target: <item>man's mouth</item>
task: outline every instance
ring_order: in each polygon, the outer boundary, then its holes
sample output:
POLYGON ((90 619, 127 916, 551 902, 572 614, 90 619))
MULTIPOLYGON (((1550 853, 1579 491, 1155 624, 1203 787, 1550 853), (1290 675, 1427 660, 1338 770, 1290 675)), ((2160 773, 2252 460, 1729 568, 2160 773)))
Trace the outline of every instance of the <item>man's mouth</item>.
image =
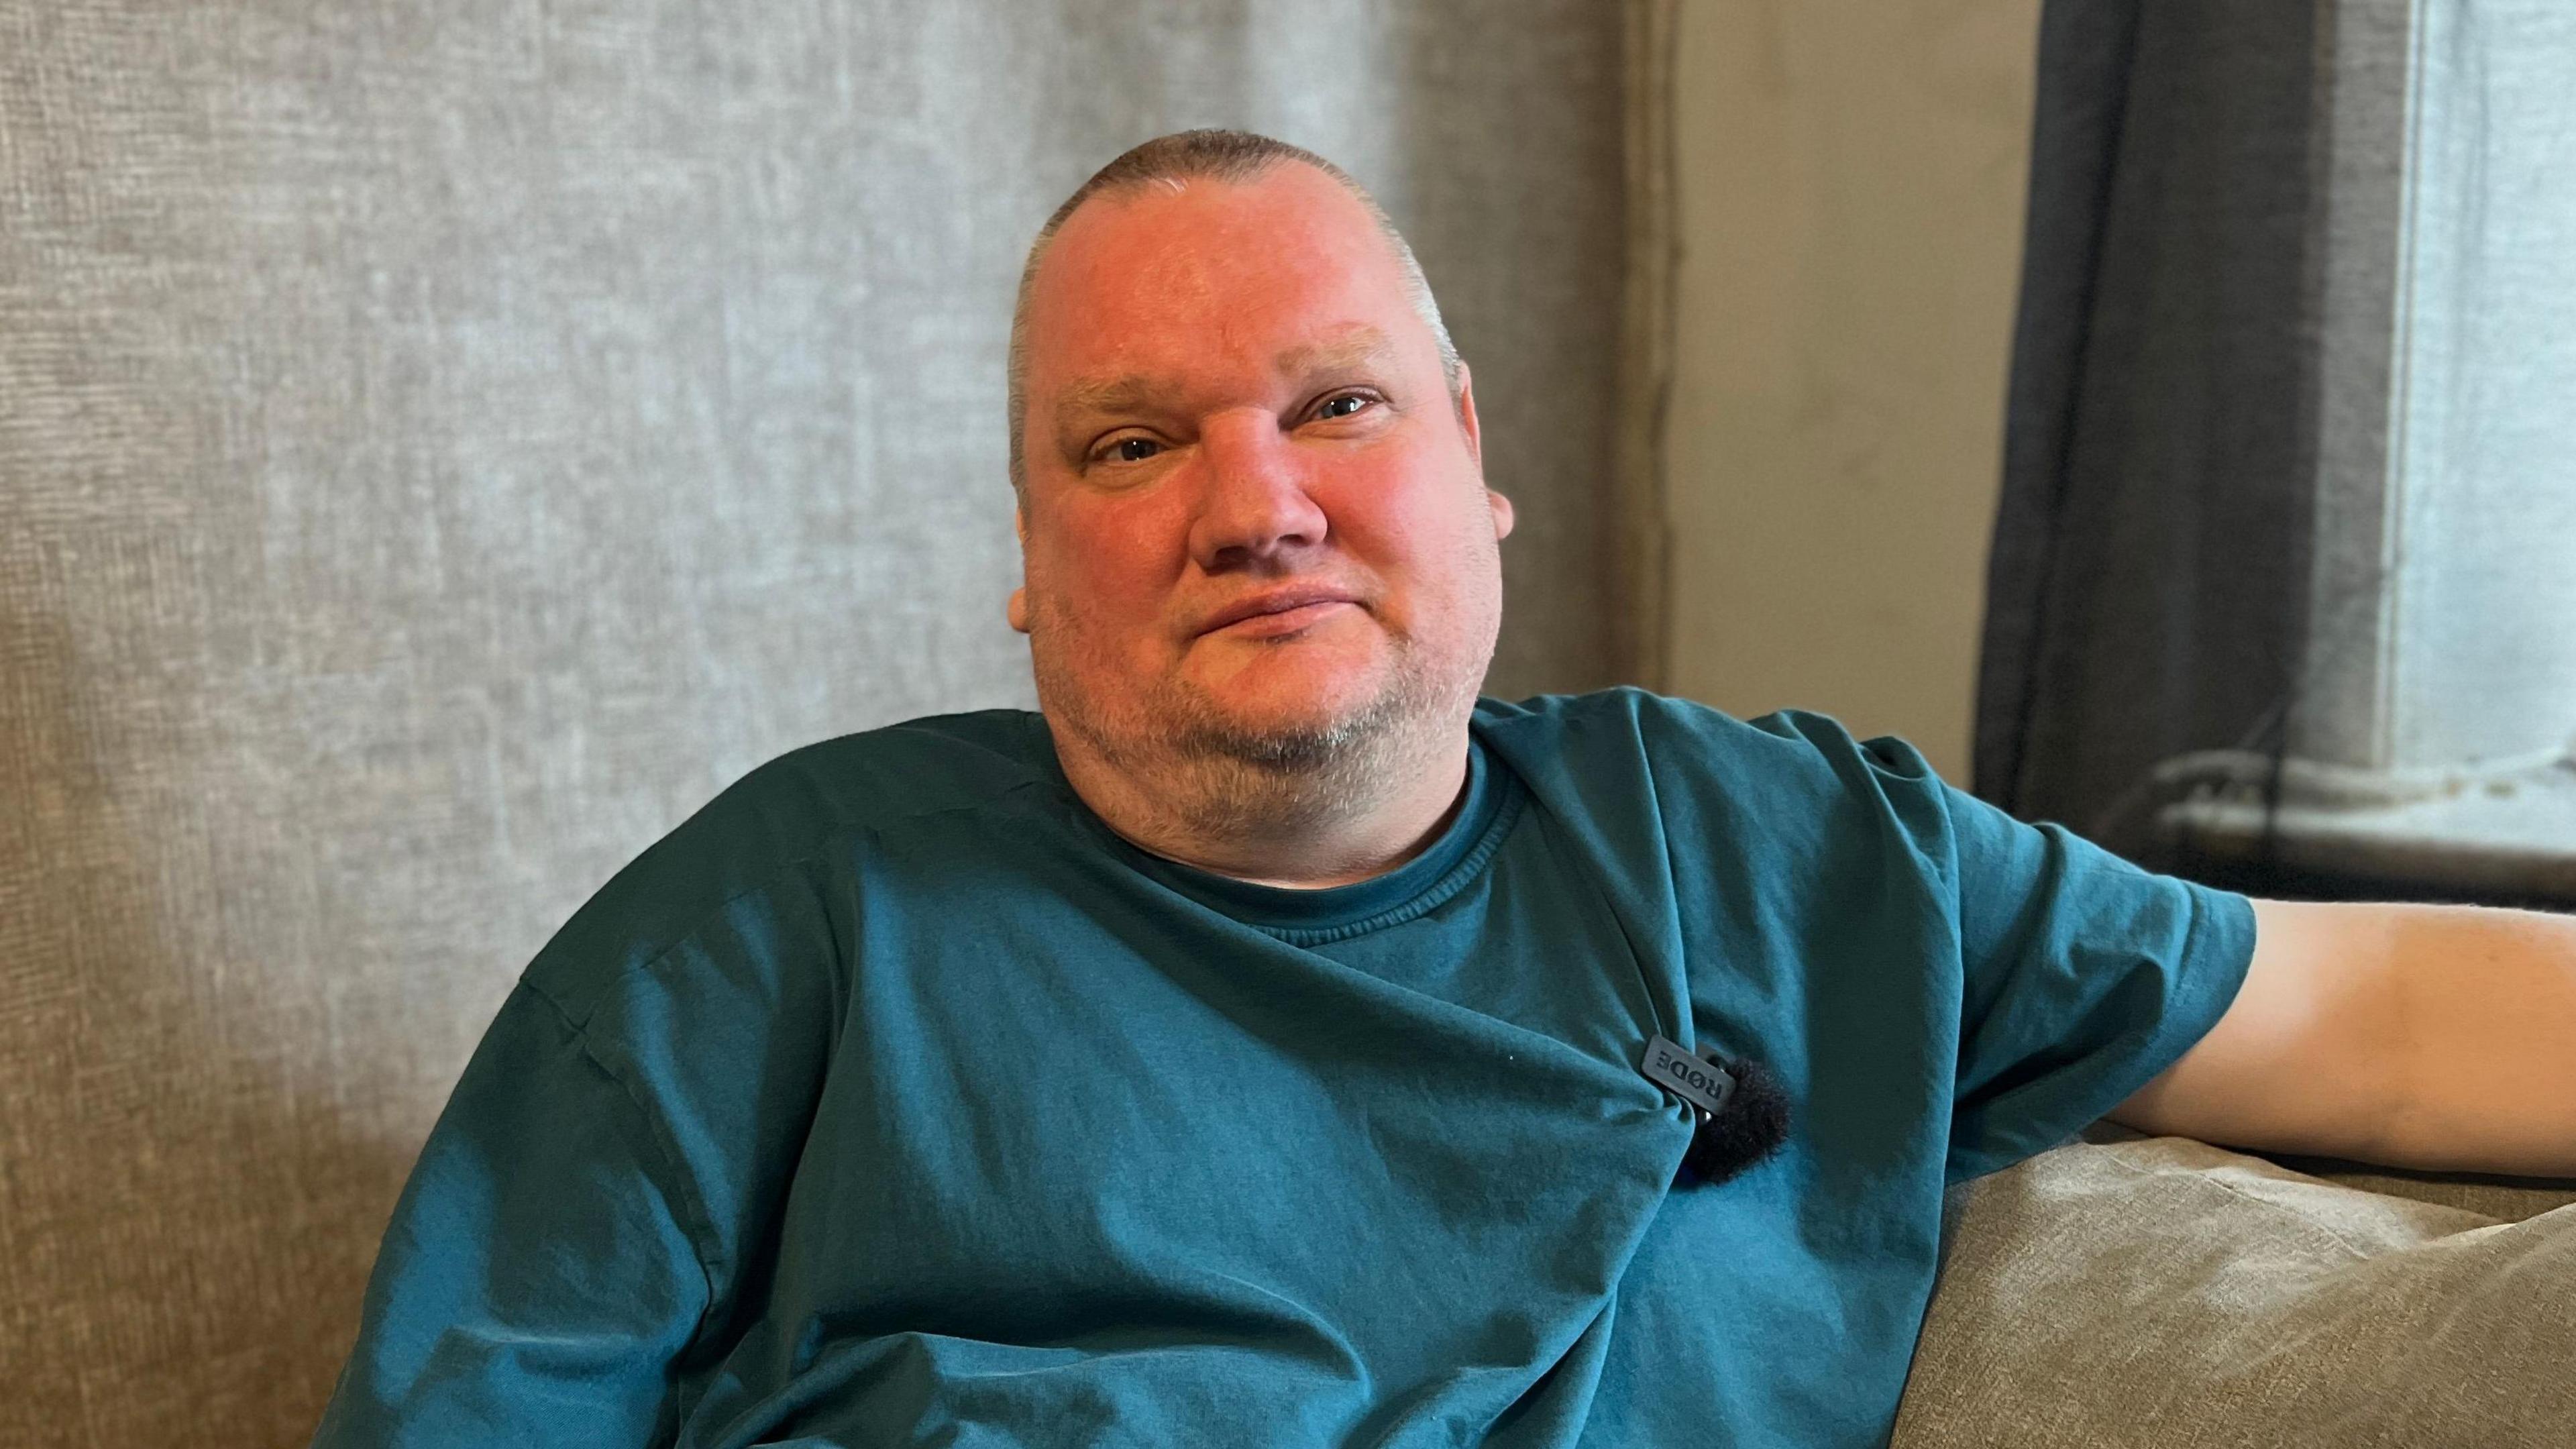
POLYGON ((1295 632, 1348 607, 1356 607, 1358 601, 1347 591, 1324 586, 1302 585, 1281 587, 1240 598, 1208 615, 1198 631, 1202 636, 1226 629, 1240 635, 1265 636, 1295 632))

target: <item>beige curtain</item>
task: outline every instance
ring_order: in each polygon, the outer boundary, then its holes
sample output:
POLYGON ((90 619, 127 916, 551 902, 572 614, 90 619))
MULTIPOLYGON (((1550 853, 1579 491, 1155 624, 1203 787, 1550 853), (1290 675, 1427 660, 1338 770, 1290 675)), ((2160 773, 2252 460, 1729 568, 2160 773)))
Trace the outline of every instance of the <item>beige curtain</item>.
POLYGON ((1118 149, 1184 124, 1245 124, 1319 148, 1374 185, 1412 235, 1476 373, 1493 479, 1520 502, 1497 691, 1590 687, 1616 678, 1633 532, 1614 398, 1623 283, 1622 9, 1581 0, 851 3, 162 4, 0 0, 0 1267, 0 1444, 299 1443, 353 1330, 361 1281, 408 1159, 504 987, 553 927, 616 866, 746 768, 794 744, 927 711, 1031 702, 1023 651, 1000 613, 1014 571, 999 415, 1008 294, 1021 247, 1052 202, 1118 149))

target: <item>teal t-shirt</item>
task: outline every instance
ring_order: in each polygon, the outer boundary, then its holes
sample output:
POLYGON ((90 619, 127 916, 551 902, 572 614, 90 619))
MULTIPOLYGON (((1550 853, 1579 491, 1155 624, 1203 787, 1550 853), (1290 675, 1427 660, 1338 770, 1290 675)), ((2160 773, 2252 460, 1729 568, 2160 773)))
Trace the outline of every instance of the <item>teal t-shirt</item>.
POLYGON ((2051 826, 2029 827, 1943 784, 1910 748, 1795 712, 1743 723, 1703 707, 1629 690, 1477 707, 1468 796, 1441 839, 1395 873, 1330 891, 1264 889, 1159 861, 1116 838, 1068 789, 1040 716, 1008 710, 917 721, 802 749, 756 771, 620 873, 539 954, 471 1061, 397 1205, 319 1444, 1459 1446, 1866 1445, 1886 1442, 1936 1269, 1943 1188, 2058 1143, 2169 1066, 2221 1016, 2249 965, 2254 919, 2244 898, 2140 871, 2051 826), (1636 1068, 1655 1034, 1767 1062, 1793 1104, 1786 1146, 1726 1183, 1675 1182, 1691 1119, 1636 1068))

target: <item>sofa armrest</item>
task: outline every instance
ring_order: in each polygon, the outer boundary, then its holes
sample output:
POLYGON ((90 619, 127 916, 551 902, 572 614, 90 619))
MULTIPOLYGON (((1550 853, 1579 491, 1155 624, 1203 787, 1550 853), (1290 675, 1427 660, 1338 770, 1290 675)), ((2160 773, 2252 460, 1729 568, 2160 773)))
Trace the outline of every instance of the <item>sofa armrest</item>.
POLYGON ((1952 1190, 1944 1223, 1945 1260, 1899 1414, 1894 1443, 1904 1449, 1933 1446, 2566 1445, 2576 1406, 2576 1208, 2559 1185, 2401 1180, 2419 1193, 2376 1192, 2189 1140, 2125 1134, 2125 1140, 2079 1140, 1952 1190), (2425 1193, 2509 1193, 2497 1206, 2547 1205, 2519 1219, 2425 1198, 2425 1193))

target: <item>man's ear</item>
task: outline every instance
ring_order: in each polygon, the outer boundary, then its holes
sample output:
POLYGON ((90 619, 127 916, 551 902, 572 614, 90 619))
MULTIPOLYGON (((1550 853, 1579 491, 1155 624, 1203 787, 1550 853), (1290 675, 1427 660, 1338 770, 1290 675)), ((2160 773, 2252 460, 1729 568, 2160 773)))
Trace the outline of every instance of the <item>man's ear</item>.
POLYGON ((1459 373, 1456 411, 1468 450, 1480 473, 1482 468, 1480 428, 1472 394, 1472 376, 1469 368, 1463 359, 1458 363, 1459 373))
MULTIPOLYGON (((1026 634, 1029 630, 1025 583, 1011 591, 1006 602, 1006 619, 1011 629, 1026 634)), ((1027 522, 1024 508, 1015 508, 1014 515, 1015 534, 1023 555, 1023 574, 1025 579, 1025 558, 1027 539, 1027 522)))
MULTIPOLYGON (((1473 400, 1471 370, 1462 359, 1459 364, 1459 379, 1456 412, 1468 450, 1481 478, 1482 473, 1480 427, 1473 400)), ((1495 537, 1498 542, 1509 536, 1515 521, 1514 507, 1506 496, 1487 488, 1486 498, 1494 519, 1495 537)))

